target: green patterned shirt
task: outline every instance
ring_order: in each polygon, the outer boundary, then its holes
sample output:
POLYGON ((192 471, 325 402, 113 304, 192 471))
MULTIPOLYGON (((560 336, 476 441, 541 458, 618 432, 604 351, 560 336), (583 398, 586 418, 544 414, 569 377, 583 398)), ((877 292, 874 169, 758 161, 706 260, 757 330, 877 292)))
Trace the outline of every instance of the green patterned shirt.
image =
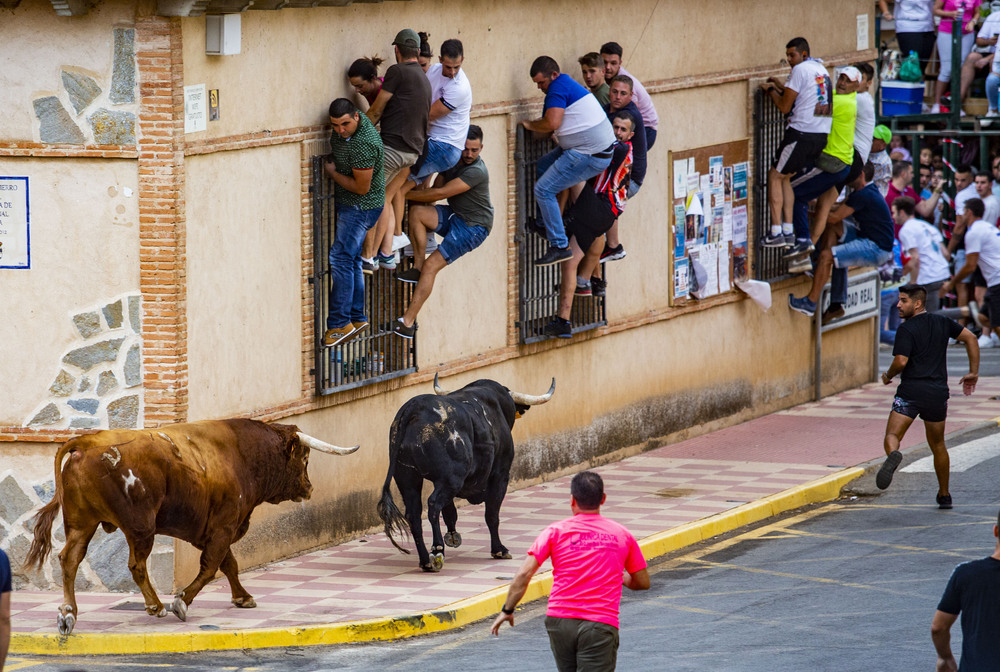
POLYGON ((353 135, 347 139, 343 139, 335 131, 331 135, 331 157, 337 172, 348 177, 353 176, 353 169, 365 170, 373 169, 372 179, 369 191, 365 194, 357 194, 335 184, 335 201, 337 205, 355 206, 363 210, 369 210, 383 207, 385 202, 384 152, 382 140, 378 131, 365 114, 359 112, 359 124, 353 135))

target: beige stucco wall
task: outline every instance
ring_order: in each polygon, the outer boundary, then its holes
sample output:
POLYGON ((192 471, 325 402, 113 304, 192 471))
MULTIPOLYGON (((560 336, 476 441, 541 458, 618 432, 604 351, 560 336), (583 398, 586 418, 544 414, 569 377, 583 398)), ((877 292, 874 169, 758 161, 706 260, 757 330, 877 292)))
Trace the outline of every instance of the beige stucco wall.
POLYGON ((231 416, 293 400, 301 396, 302 283, 300 148, 293 144, 242 151, 229 151, 186 159, 187 230, 187 291, 189 398, 191 420, 231 416))
POLYGON ((29 177, 31 269, 0 269, 4 319, 0 319, 0 407, 0 425, 22 425, 49 396, 48 389, 61 369, 60 360, 68 349, 79 346, 80 335, 70 318, 79 313, 96 310, 112 299, 139 291, 137 178, 135 162, 122 160, 0 159, 0 175, 29 177))
MULTIPOLYGON (((579 78, 578 56, 613 39, 626 49, 625 62, 631 73, 645 81, 777 63, 784 55, 784 44, 797 34, 808 37, 817 56, 856 50, 856 14, 872 14, 872 4, 866 0, 790 5, 779 0, 736 2, 722 0, 671 2, 640 0, 630 2, 622 23, 602 20, 610 12, 606 3, 595 0, 547 0, 543 3, 518 0, 499 4, 490 0, 417 0, 407 3, 356 4, 340 8, 286 9, 276 12, 251 11, 243 13, 241 54, 230 56, 206 56, 203 17, 184 19, 184 84, 205 84, 220 91, 221 119, 193 138, 217 137, 326 122, 324 112, 333 98, 352 94, 345 72, 355 58, 377 54, 393 63, 392 38, 403 27, 429 31, 435 54, 444 38, 457 37, 465 44, 466 68, 477 104, 541 96, 527 74, 532 60, 543 52, 557 59, 567 73, 579 78)), ((658 110, 665 126, 691 113, 682 107, 658 110)), ((874 39, 873 19, 870 23, 870 46, 874 39)))
MULTIPOLYGON (((94 10, 81 17, 57 17, 49 0, 22 0, 16 10, 0 9, 0 42, 2 46, 3 94, 0 103, 0 140, 37 140, 38 122, 33 110, 32 101, 40 97, 57 95, 72 118, 79 120, 106 104, 110 80, 114 42, 112 28, 134 25, 135 5, 127 0, 102 0, 94 10), (65 68, 94 78, 103 90, 103 94, 78 116, 62 84, 61 72, 65 68)), ((80 128, 87 133, 88 124, 82 123, 80 128)))

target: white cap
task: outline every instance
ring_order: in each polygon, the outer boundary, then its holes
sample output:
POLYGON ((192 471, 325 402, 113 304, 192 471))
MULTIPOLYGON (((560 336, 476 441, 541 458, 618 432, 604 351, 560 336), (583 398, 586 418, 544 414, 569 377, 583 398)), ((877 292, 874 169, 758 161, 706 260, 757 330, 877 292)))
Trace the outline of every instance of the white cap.
POLYGON ((844 75, 850 80, 859 83, 862 81, 862 76, 860 71, 856 67, 852 66, 847 66, 839 70, 839 75, 844 75))

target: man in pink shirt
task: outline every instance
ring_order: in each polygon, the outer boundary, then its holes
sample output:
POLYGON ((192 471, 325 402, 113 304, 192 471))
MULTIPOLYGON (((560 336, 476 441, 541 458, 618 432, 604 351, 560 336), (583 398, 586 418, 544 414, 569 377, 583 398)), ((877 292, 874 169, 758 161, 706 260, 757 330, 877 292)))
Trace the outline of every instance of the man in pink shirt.
POLYGON ((619 640, 619 608, 622 585, 633 590, 647 590, 650 585, 646 562, 635 539, 625 527, 600 515, 600 507, 606 500, 601 477, 594 472, 584 471, 576 475, 571 482, 571 508, 573 517, 551 524, 541 533, 529 550, 527 558, 513 579, 503 606, 490 630, 496 636, 504 621, 514 625, 514 609, 525 593, 532 577, 546 559, 551 558, 553 569, 553 582, 545 622, 558 672, 576 672, 580 670, 615 670, 619 640))

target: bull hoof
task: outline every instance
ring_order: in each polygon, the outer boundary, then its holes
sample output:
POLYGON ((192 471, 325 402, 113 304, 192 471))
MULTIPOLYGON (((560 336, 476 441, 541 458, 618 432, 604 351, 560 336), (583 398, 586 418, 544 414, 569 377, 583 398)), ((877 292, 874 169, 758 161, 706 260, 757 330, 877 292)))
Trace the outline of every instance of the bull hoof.
POLYGON ((161 618, 165 616, 169 611, 162 605, 146 605, 145 609, 148 614, 156 616, 161 618))
POLYGON ((456 531, 457 532, 450 532, 446 533, 444 537, 444 544, 450 547, 456 548, 460 546, 462 542, 462 538, 460 534, 456 531))
POLYGON ((244 598, 233 598, 232 602, 236 607, 241 608, 254 608, 257 606, 256 603, 252 597, 249 596, 244 598))
POLYGON ((434 573, 440 572, 443 567, 443 561, 432 560, 432 562, 427 564, 421 565, 421 569, 425 572, 434 573))
POLYGON ((186 622, 187 609, 187 605, 181 596, 177 596, 174 601, 171 609, 173 612, 181 621, 186 622))
POLYGON ((492 553, 492 558, 497 559, 512 559, 512 555, 505 548, 504 550, 492 553))
POLYGON ((71 634, 75 626, 76 618, 72 613, 66 614, 60 613, 57 618, 57 625, 58 633, 63 636, 67 636, 71 634))

